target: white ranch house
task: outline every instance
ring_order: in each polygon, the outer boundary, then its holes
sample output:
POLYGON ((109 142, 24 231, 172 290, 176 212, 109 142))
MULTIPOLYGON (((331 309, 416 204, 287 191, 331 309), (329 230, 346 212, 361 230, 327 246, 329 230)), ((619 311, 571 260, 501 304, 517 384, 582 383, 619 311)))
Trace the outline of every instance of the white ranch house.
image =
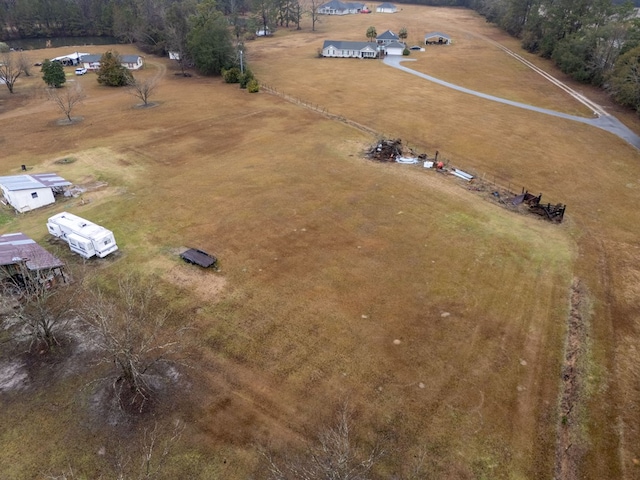
POLYGON ((357 14, 366 9, 365 4, 356 2, 342 2, 338 0, 333 0, 320 6, 317 10, 319 14, 330 15, 338 15, 357 14))
POLYGON ((22 175, 6 176, 0 177, 0 187, 4 197, 4 201, 10 205, 20 213, 32 210, 55 202, 54 192, 60 192, 66 187, 72 184, 56 174, 50 173, 44 174, 22 175))
POLYGON ((396 13, 397 11, 397 7, 390 3, 386 2, 381 4, 376 8, 376 12, 379 13, 396 13))
POLYGON ((378 54, 378 48, 377 44, 370 42, 342 41, 326 40, 323 45, 322 54, 323 57, 357 58, 377 58, 378 54))
MULTIPOLYGON (((144 64, 143 58, 138 55, 120 55, 121 65, 130 70, 137 70, 141 68, 144 64)), ((98 70, 100 67, 100 62, 102 55, 95 55, 83 55, 80 60, 85 68, 88 70, 98 70)))
POLYGON ((439 32, 430 32, 425 35, 425 45, 434 44, 448 45, 452 43, 451 37, 449 35, 439 32))

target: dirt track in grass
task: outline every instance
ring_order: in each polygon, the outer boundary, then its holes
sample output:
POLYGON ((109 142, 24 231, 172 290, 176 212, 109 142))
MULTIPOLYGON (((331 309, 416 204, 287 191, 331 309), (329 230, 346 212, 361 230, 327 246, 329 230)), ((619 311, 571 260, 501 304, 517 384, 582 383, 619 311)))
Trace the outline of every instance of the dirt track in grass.
MULTIPOLYGON (((79 125, 57 126, 61 114, 45 101, 40 78, 28 78, 18 83, 16 96, 0 93, 2 174, 19 173, 21 163, 35 172, 53 170, 76 183, 100 183, 100 189, 12 220, 2 228, 46 240, 45 218, 63 208, 114 229, 122 254, 96 269, 106 274, 135 269, 165 278, 189 307, 196 332, 190 402, 171 414, 186 421, 188 431, 168 463, 168 478, 247 478, 259 465, 254 443, 268 443, 277 448, 312 439, 340 401, 347 397, 357 411, 355 436, 364 442, 383 438, 392 454, 377 469, 382 479, 398 475, 420 452, 428 452, 424 473, 439 478, 549 478, 554 470, 565 332, 573 277, 583 280, 592 299, 592 332, 582 404, 588 415, 576 419, 589 435, 576 440, 588 451, 576 468, 586 478, 633 478, 639 425, 634 417, 637 325, 637 206, 640 176, 637 150, 604 131, 531 112, 517 112, 429 84, 374 61, 316 58, 324 39, 365 40, 366 27, 374 23, 379 32, 407 25, 413 45, 425 31, 445 30, 455 38, 451 49, 427 49, 415 63, 437 76, 472 89, 576 115, 588 114, 585 108, 474 34, 485 35, 516 50, 518 45, 469 11, 405 6, 399 14, 323 17, 316 32, 287 30, 247 43, 247 61, 259 80, 281 94, 250 94, 213 78, 179 78, 168 59, 149 57, 141 77, 158 75, 157 108, 137 109, 138 100, 120 90, 98 86, 92 74, 68 80, 82 83, 88 98, 74 113, 85 118, 79 125), (454 165, 481 176, 543 192, 545 200, 568 204, 566 222, 559 226, 509 212, 469 192, 454 179, 409 166, 371 163, 361 156, 377 137, 283 99, 284 93, 433 155, 436 150, 454 165), (202 248, 219 257, 221 272, 190 271, 174 254, 182 246, 202 248), (73 163, 54 163, 69 156, 73 163)), ((47 396, 4 395, 1 465, 11 465, 7 478, 34 478, 48 466, 66 467, 68 458, 82 459, 80 469, 91 477, 108 469, 98 452, 106 431, 82 427, 82 394, 68 398, 79 380, 53 386, 47 396)), ((573 84, 625 121, 629 127, 639 132, 636 118, 608 104, 598 92, 573 84)), ((526 56, 562 79, 546 61, 526 56)), ((59 254, 72 263, 78 260, 61 249, 59 254)), ((121 53, 135 53, 132 47, 118 46, 121 53)), ((61 55, 68 49, 55 49, 45 55, 61 55)))

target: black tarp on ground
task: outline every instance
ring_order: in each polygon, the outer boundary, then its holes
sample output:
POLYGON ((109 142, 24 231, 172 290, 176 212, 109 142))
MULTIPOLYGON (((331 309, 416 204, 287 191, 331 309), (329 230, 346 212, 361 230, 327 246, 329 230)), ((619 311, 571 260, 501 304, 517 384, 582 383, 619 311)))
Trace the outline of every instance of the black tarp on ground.
POLYGON ((191 248, 179 255, 184 260, 189 263, 196 264, 205 268, 211 267, 215 264, 217 260, 216 258, 201 250, 191 248))

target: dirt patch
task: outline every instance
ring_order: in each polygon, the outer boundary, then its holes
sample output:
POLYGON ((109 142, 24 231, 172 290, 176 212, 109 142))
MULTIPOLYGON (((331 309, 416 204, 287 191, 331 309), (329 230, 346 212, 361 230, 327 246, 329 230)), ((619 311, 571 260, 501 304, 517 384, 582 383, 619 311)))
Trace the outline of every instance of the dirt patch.
POLYGON ((217 302, 226 285, 226 279, 216 270, 212 268, 207 269, 194 265, 188 264, 179 259, 179 254, 186 250, 186 247, 182 247, 171 250, 171 255, 174 255, 178 262, 173 262, 168 258, 157 258, 152 262, 151 267, 162 272, 162 278, 171 284, 183 289, 188 290, 196 294, 199 298, 208 302, 217 302))
POLYGON ((559 480, 573 480, 578 478, 579 466, 585 450, 580 441, 579 404, 582 390, 581 379, 581 369, 584 359, 585 341, 587 337, 587 326, 583 315, 585 299, 585 293, 578 279, 574 279, 571 289, 570 301, 571 307, 567 325, 565 356, 562 371, 562 385, 560 405, 560 415, 557 438, 556 451, 555 478, 559 480))

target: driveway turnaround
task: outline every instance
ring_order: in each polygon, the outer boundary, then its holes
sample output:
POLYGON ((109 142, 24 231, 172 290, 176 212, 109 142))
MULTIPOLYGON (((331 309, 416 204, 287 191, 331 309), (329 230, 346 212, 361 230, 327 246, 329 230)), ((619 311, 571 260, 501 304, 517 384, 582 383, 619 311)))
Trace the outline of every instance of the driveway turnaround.
POLYGON ((583 123, 605 130, 616 135, 640 150, 640 136, 637 135, 616 118, 610 115, 599 115, 594 111, 594 118, 585 118, 517 102, 471 90, 439 79, 414 70, 402 65, 402 62, 406 62, 415 61, 415 59, 409 59, 398 56, 388 56, 383 59, 385 64, 398 69, 417 76, 434 83, 465 93, 496 102, 516 107, 583 123))

